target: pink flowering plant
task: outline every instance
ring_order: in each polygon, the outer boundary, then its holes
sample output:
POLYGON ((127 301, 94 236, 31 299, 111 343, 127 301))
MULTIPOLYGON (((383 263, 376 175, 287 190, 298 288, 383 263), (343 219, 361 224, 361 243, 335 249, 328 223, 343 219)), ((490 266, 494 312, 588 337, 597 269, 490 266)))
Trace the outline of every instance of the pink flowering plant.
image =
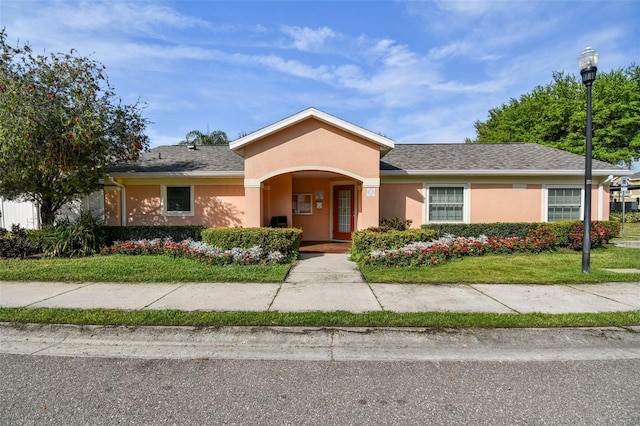
POLYGON ((453 258, 461 258, 467 256, 481 256, 487 254, 538 253, 555 249, 556 245, 556 238, 548 227, 543 227, 530 231, 525 239, 514 237, 493 237, 489 238, 484 235, 476 238, 468 238, 458 237, 448 234, 436 240, 427 242, 415 242, 393 250, 383 250, 373 251, 359 259, 363 265, 378 267, 388 267, 433 266, 442 264, 453 258))
POLYGON ((104 247, 100 254, 105 255, 114 254, 137 255, 166 255, 174 257, 183 257, 193 259, 212 266, 233 265, 271 265, 284 263, 287 259, 279 252, 266 252, 257 246, 248 249, 236 248, 226 250, 197 241, 187 240, 175 242, 170 239, 160 239, 144 240, 116 242, 112 245, 104 247))

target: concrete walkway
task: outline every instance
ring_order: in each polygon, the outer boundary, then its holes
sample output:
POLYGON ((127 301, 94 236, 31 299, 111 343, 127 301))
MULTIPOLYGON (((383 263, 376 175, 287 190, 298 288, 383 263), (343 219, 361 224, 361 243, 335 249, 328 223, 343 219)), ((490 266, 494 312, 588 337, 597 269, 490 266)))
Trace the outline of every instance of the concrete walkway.
POLYGON ((0 282, 0 307, 58 308, 84 309, 99 308, 135 310, 148 309, 152 310, 173 309, 188 311, 268 311, 291 312, 318 311, 342 311, 359 312, 378 311, 413 312, 560 313, 605 312, 640 310, 640 283, 618 283, 567 285, 540 285, 478 284, 467 285, 391 284, 366 284, 353 262, 349 261, 347 254, 329 254, 303 253, 298 263, 292 270, 284 283, 173 283, 161 284, 25 282, 0 282))

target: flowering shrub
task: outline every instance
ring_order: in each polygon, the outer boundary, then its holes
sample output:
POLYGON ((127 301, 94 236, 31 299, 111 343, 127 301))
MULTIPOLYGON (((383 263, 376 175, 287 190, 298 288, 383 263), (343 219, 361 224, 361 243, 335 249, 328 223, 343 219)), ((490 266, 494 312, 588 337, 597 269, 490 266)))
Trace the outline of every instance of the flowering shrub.
MULTIPOLYGON (((610 239, 618 235, 620 231, 619 226, 610 224, 606 225, 595 220, 591 225, 590 239, 591 247, 599 247, 609 242, 610 239)), ((584 227, 583 223, 579 222, 574 224, 571 228, 568 236, 569 246, 575 250, 581 250, 583 245, 584 227)))
POLYGON ((38 246, 30 239, 26 230, 18 225, 13 224, 10 231, 0 227, 0 258, 24 258, 38 252, 38 246))
POLYGON ((485 236, 466 238, 458 237, 448 234, 436 240, 427 242, 415 242, 394 250, 371 251, 368 256, 363 256, 359 259, 364 265, 371 266, 396 267, 440 265, 453 258, 460 258, 466 256, 480 256, 488 253, 501 254, 507 254, 521 252, 538 253, 555 249, 556 238, 547 226, 530 231, 526 238, 522 239, 515 237, 497 237, 489 238, 485 236))
POLYGON ((103 248, 100 254, 104 255, 113 254, 140 255, 167 255, 175 257, 185 257, 206 263, 213 266, 217 266, 233 264, 242 265, 260 264, 265 265, 285 263, 286 257, 279 252, 266 252, 256 245, 250 249, 236 248, 229 250, 224 250, 199 241, 187 240, 179 242, 175 242, 169 239, 155 239, 153 240, 144 240, 117 242, 110 246, 103 248))

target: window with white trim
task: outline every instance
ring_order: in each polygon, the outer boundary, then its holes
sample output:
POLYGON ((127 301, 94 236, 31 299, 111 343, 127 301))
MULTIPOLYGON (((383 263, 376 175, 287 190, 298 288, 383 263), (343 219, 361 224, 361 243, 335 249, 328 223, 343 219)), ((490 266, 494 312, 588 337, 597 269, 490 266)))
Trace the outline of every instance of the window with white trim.
POLYGON ((464 222, 464 187, 460 186, 431 186, 428 190, 428 221, 433 222, 464 222))
POLYGON ((295 215, 312 215, 312 193, 293 193, 292 196, 292 213, 295 215))
POLYGON ((193 215, 193 187, 189 185, 178 185, 174 186, 163 186, 163 213, 167 215, 193 215))
POLYGON ((547 221, 552 222, 566 220, 579 220, 581 217, 581 204, 582 194, 580 188, 563 188, 547 188, 547 221))

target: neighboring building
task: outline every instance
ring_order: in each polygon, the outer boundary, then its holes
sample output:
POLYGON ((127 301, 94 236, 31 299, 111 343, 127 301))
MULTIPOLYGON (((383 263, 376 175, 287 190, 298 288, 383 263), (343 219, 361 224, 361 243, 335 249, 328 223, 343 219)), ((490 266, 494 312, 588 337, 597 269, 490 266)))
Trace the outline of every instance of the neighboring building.
MULTIPOLYGON (((268 226, 274 217, 284 217, 287 225, 303 229, 303 240, 349 240, 353 230, 377 226, 381 218, 394 216, 412 220, 415 228, 425 223, 446 222, 474 223, 491 222, 541 222, 581 218, 584 195, 584 157, 536 144, 526 143, 502 144, 396 144, 390 139, 315 109, 310 108, 236 140, 228 146, 161 146, 144 153, 138 162, 114 167, 105 181, 105 220, 109 225, 172 225, 203 224, 207 226, 236 226, 253 227, 268 226)), ((609 215, 609 186, 612 179, 626 172, 613 165, 593 160, 592 220, 607 220, 609 215)))
MULTIPOLYGON (((636 210, 640 210, 640 172, 633 173, 627 170, 623 175, 629 178, 626 192, 624 195, 624 199, 626 204, 625 207, 627 211, 636 210)), ((623 195, 621 189, 621 177, 618 177, 613 180, 611 187, 611 210, 622 211, 622 201, 623 195)))

